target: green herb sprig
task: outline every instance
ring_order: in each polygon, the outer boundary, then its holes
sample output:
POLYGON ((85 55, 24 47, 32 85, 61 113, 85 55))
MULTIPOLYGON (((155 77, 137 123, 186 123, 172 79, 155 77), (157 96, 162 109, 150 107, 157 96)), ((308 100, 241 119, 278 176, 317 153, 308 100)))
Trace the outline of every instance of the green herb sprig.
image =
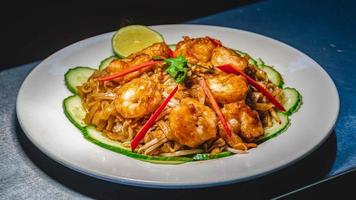
POLYGON ((187 76, 188 68, 188 62, 184 56, 180 55, 180 56, 173 58, 169 58, 164 60, 168 65, 167 69, 166 67, 166 72, 178 83, 183 83, 185 80, 187 76))

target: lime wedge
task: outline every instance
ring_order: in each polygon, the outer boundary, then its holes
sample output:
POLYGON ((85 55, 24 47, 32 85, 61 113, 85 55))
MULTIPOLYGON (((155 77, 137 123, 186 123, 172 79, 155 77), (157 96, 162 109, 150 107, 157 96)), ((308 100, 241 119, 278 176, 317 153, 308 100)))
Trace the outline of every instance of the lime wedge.
POLYGON ((164 41, 163 37, 157 32, 145 26, 141 25, 132 25, 121 28, 114 35, 112 39, 112 47, 115 54, 120 57, 126 57, 147 47, 155 43, 162 42, 164 41))

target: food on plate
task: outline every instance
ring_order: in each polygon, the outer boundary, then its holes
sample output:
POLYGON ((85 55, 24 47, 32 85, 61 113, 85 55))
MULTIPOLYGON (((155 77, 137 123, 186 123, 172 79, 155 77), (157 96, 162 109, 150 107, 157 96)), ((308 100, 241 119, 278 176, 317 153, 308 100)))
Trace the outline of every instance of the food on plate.
POLYGON ((126 26, 114 34, 112 44, 116 56, 110 56, 101 62, 98 69, 79 67, 69 70, 65 75, 66 85, 74 95, 65 99, 63 104, 65 113, 72 123, 82 131, 85 138, 107 149, 135 158, 149 162, 171 164, 224 157, 234 154, 247 153, 249 149, 258 148, 259 144, 279 134, 288 128, 290 121, 288 117, 298 110, 303 101, 297 89, 287 87, 283 88, 284 83, 281 75, 274 67, 268 66, 260 59, 255 60, 247 54, 225 46, 219 39, 208 36, 193 38, 186 36, 175 45, 167 45, 160 34, 144 26, 126 26))

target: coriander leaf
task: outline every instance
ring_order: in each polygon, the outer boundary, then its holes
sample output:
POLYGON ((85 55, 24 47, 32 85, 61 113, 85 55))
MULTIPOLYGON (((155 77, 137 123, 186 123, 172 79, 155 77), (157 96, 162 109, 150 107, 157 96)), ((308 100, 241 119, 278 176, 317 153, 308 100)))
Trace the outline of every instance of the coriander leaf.
POLYGON ((163 60, 170 65, 166 68, 166 72, 178 83, 183 83, 185 80, 187 76, 188 68, 188 63, 185 57, 183 56, 179 56, 175 58, 170 58, 163 60))

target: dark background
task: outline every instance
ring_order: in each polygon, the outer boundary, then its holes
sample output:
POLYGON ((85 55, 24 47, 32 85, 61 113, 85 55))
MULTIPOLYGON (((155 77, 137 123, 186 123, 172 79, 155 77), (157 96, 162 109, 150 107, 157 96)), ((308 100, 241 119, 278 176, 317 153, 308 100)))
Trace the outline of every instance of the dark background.
POLYGON ((1 6, 0 19, 1 28, 0 35, 1 52, 0 69, 8 68, 21 64, 43 59, 58 50, 68 45, 80 40, 103 33, 116 30, 120 27, 130 24, 142 24, 147 25, 179 23, 225 10, 255 2, 257 0, 195 0, 181 0, 177 1, 167 0, 151 0, 141 1, 135 0, 117 1, 87 1, 79 0, 74 2, 59 1, 55 2, 51 1, 13 1, 3 2, 1 6))

